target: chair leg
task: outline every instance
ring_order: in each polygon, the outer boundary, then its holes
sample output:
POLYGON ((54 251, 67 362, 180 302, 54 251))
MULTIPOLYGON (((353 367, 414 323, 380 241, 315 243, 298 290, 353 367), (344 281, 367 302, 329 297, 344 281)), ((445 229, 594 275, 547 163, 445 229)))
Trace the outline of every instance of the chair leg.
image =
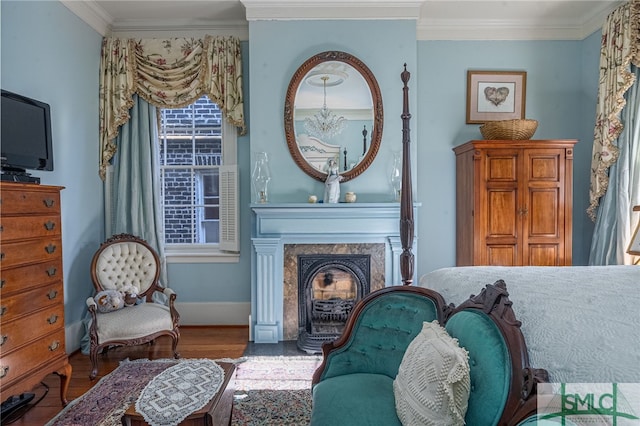
POLYGON ((98 359, 97 361, 99 347, 93 347, 93 345, 90 349, 90 355, 89 353, 92 368, 89 376, 90 380, 94 380, 97 375, 98 369, 98 359))
POLYGON ((179 337, 178 335, 172 335, 172 349, 174 356, 175 359, 179 359, 180 358, 180 354, 177 352, 177 348, 179 337))

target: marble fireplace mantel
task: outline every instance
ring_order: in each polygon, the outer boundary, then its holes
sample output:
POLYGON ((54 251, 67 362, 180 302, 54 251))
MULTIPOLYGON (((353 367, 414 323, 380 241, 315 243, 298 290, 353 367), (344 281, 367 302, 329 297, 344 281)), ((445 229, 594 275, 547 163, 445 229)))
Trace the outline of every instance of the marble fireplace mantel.
MULTIPOLYGON (((283 302, 284 248, 286 244, 316 244, 383 243, 385 247, 385 286, 401 284, 400 265, 400 256, 402 249, 399 231, 400 225, 400 203, 341 203, 335 204, 275 203, 273 204, 251 204, 252 215, 251 302, 251 339, 256 343, 276 343, 283 340, 283 302)), ((414 203, 414 233, 418 234, 417 209, 420 203, 414 203)), ((416 255, 417 235, 414 235, 414 244, 412 251, 416 255)))

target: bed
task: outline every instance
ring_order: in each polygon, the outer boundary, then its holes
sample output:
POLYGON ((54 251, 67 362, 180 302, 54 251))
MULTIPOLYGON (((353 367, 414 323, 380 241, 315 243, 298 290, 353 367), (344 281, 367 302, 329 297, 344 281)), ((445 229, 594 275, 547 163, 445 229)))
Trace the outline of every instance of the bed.
POLYGON ((548 370, 550 382, 583 383, 640 382, 640 266, 508 267, 485 266, 440 268, 422 276, 418 285, 438 291, 448 303, 459 304, 485 285, 501 279, 506 282, 516 315, 522 323, 521 328, 527 342, 531 364, 548 370))

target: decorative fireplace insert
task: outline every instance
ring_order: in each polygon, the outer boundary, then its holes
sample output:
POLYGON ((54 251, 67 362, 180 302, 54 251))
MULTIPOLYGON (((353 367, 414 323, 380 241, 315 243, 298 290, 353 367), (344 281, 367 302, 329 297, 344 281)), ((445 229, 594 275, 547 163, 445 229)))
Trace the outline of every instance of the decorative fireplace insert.
POLYGON ((323 342, 335 340, 341 335, 348 317, 356 303, 364 296, 370 292, 371 258, 369 254, 306 254, 298 256, 298 285, 299 329, 297 345, 300 349, 309 353, 320 353, 323 342))

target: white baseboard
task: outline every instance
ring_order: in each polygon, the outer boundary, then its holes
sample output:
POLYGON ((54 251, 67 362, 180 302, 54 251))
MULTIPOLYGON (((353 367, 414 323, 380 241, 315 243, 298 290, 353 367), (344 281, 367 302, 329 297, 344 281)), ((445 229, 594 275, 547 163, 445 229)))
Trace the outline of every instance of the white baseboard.
POLYGON ((250 313, 250 302, 175 302, 176 308, 180 314, 180 325, 240 325, 247 326, 250 313))

